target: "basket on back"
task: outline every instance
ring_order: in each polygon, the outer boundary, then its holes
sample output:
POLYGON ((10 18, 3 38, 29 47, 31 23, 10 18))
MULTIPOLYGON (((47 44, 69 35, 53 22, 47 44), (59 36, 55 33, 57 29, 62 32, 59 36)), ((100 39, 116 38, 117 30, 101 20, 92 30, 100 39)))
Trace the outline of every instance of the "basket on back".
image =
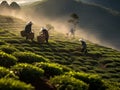
POLYGON ((32 32, 28 34, 28 39, 29 39, 33 40, 34 38, 34 33, 32 32))
POLYGON ((21 30, 21 35, 22 37, 26 37, 27 35, 28 39, 29 39, 33 40, 34 38, 34 33, 33 32, 29 33, 27 33, 23 30, 22 32, 21 30))
POLYGON ((41 34, 42 35, 37 36, 37 41, 40 43, 44 43, 45 41, 45 35, 41 34))
POLYGON ((21 36, 24 37, 28 34, 26 33, 24 30, 20 32, 21 36))

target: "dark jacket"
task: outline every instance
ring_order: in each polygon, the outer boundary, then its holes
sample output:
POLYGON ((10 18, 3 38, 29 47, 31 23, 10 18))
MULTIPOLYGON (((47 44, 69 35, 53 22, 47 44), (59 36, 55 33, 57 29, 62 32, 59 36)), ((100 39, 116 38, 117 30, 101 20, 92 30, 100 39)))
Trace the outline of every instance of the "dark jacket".
POLYGON ((86 42, 85 41, 81 41, 82 45, 82 48, 85 49, 87 48, 86 42))
POLYGON ((47 30, 45 29, 42 30, 43 36, 44 34, 46 38, 49 38, 49 34, 47 30))
POLYGON ((30 33, 32 29, 32 24, 27 24, 25 27, 25 31, 26 33, 30 33))

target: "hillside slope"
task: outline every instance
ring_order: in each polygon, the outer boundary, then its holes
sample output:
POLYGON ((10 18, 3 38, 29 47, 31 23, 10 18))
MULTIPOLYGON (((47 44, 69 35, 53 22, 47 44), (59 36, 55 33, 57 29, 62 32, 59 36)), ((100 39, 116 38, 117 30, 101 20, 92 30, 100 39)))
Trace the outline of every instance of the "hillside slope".
POLYGON ((22 20, 17 18, 19 18, 11 17, 11 16, 3 16, 3 15, 0 15, 0 29, 3 29, 7 31, 11 31, 11 32, 14 32, 16 34, 15 32, 21 31, 20 30, 23 30, 25 25, 25 21, 22 20), (17 31, 17 30, 19 30, 17 31))
MULTIPOLYGON (((105 90, 110 90, 114 88, 114 89, 119 90, 120 88, 120 84, 117 82, 120 82, 120 52, 117 51, 110 48, 105 47, 95 44, 91 43, 87 40, 88 48, 88 54, 84 55, 80 52, 80 48, 81 44, 78 42, 78 38, 74 39, 70 39, 65 37, 63 34, 59 33, 54 33, 50 32, 51 38, 50 36, 49 44, 39 44, 36 40, 36 36, 34 42, 28 41, 26 41, 24 37, 19 36, 19 34, 18 29, 23 27, 24 26, 19 26, 19 28, 15 25, 10 25, 11 21, 9 22, 7 21, 1 22, 2 29, 0 29, 0 67, 1 66, 11 69, 9 74, 7 69, 4 70, 3 71, 1 67, 0 72, 2 76, 0 78, 5 77, 12 77, 20 81, 23 81, 27 83, 31 83, 36 89, 37 90, 43 89, 50 90, 55 90, 57 89, 51 89, 54 87, 51 85, 55 85, 56 88, 59 88, 57 90, 60 90, 60 88, 74 88, 77 90, 82 86, 83 88, 80 90, 103 90, 104 84, 106 85, 105 81, 111 80, 110 81, 110 87, 108 84, 109 89, 104 89, 105 90), (64 82, 68 83, 71 85, 65 86, 64 82), (74 85, 78 85, 78 88, 74 86, 74 85), (6 27, 6 24, 11 26, 6 27), (115 85, 114 86, 113 88, 111 84, 115 85), (4 71, 6 70, 6 73, 2 72, 4 71), (105 80, 103 84, 102 80, 105 80), (62 86, 58 86, 59 83, 62 86), (83 81, 78 81, 78 80, 82 80, 83 81), (61 82, 56 82, 56 81, 60 81, 61 82), (6 32, 6 28, 8 29, 6 32), (89 84, 89 88, 88 86, 87 84, 89 84), (95 75, 98 74, 99 76, 95 75), (66 74, 67 76, 64 75, 66 74)), ((9 18, 19 25, 22 21, 20 19, 12 18, 14 17, 9 17, 9 18), (19 20, 19 23, 14 21, 19 20)), ((1 15, 0 20, 7 20, 8 16, 2 16, 1 15)), ((1 79, 0 80, 0 84, 5 80, 1 79)), ((2 88, 5 90, 4 88, 6 88, 0 86, 0 90, 2 88)), ((35 90, 33 89, 27 89, 30 90, 35 90)), ((10 81, 13 83, 15 82, 10 81)), ((2 86, 4 85, 3 83, 2 86)))
MULTIPOLYGON (((38 14, 37 15, 37 17, 40 18, 40 16, 45 16, 47 18, 55 20, 59 19, 63 21, 63 22, 67 22, 68 19, 71 13, 77 13, 80 18, 79 27, 83 29, 86 32, 92 35, 97 37, 101 42, 102 44, 106 44, 107 43, 112 46, 113 46, 118 49, 120 49, 119 47, 120 43, 119 44, 120 40, 119 31, 120 27, 119 22, 120 24, 120 14, 115 12, 116 11, 111 11, 99 6, 90 4, 86 4, 81 2, 77 2, 73 0, 46 0, 43 2, 37 2, 30 5, 26 6, 28 11, 29 8, 34 11, 34 15, 38 14)), ((44 18, 43 19, 44 21, 44 18)))

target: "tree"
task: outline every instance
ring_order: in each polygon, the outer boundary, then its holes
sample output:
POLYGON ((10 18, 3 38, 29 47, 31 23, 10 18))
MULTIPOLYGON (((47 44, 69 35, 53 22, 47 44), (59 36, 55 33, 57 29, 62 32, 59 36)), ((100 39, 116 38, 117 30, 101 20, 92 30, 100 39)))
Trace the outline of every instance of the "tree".
POLYGON ((21 9, 19 5, 15 2, 13 2, 10 4, 10 8, 14 10, 20 10, 21 9))
POLYGON ((54 30, 54 26, 53 26, 50 24, 46 24, 47 29, 50 30, 54 30))
POLYGON ((71 16, 71 19, 67 22, 74 24, 76 26, 79 22, 78 23, 79 17, 76 13, 73 13, 69 16, 71 16))
POLYGON ((7 1, 2 1, 0 5, 1 8, 9 8, 9 5, 7 1))
POLYGON ((73 25, 71 25, 72 27, 70 31, 70 34, 74 36, 72 37, 75 37, 75 33, 76 27, 79 22, 79 16, 75 13, 73 13, 69 16, 71 17, 70 20, 67 21, 73 25))

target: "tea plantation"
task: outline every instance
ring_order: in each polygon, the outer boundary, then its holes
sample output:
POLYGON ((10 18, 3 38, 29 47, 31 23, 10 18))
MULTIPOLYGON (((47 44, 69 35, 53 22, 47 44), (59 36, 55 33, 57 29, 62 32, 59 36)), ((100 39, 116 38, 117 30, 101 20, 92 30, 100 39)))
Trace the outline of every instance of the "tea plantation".
MULTIPOLYGON (((29 40, 26 41, 25 38, 24 38, 20 36, 20 32, 23 28, 24 26, 24 22, 22 21, 17 20, 19 19, 9 17, 9 19, 13 21, 14 22, 8 21, 4 16, 4 20, 0 22, 0 76, 0 90, 120 90, 120 52, 116 50, 95 44, 88 41, 87 40, 88 48, 88 53, 87 55, 83 55, 80 50, 81 43, 79 41, 78 43, 78 38, 74 39, 71 39, 67 38, 62 34, 55 32, 57 33, 51 33, 50 37, 49 44, 43 43, 44 44, 39 44, 36 39, 36 36, 33 42, 29 40)), ((3 16, 0 16, 0 19, 3 19, 3 16)))

